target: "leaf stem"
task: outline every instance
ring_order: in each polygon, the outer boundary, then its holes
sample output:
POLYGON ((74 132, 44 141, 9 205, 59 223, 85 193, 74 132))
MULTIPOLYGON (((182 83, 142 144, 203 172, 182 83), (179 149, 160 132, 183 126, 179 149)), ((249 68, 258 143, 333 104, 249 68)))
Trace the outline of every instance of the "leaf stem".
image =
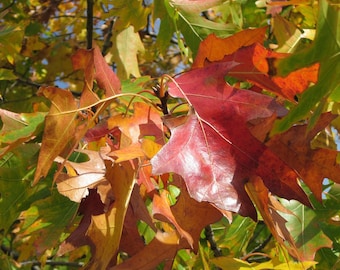
POLYGON ((154 106, 154 103, 149 99, 143 96, 138 94, 128 93, 123 93, 121 94, 117 94, 113 96, 108 97, 100 100, 90 105, 76 109, 72 110, 59 112, 60 113, 49 114, 49 116, 56 116, 68 114, 76 113, 80 111, 87 110, 95 106, 100 105, 101 105, 106 102, 111 101, 120 97, 132 96, 137 97, 138 97, 151 104, 154 106))

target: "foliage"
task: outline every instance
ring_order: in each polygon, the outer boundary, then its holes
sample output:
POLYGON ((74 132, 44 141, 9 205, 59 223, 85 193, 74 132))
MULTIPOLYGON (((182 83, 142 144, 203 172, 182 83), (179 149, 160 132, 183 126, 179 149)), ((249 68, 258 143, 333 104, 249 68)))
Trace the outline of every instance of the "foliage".
POLYGON ((0 269, 30 269, 34 266, 63 269, 82 267, 89 269, 337 269, 339 265, 339 204, 340 170, 338 153, 339 109, 339 5, 333 1, 224 1, 218 0, 90 1, 5 1, 0 4, 0 88, 1 92, 0 125, 0 269))

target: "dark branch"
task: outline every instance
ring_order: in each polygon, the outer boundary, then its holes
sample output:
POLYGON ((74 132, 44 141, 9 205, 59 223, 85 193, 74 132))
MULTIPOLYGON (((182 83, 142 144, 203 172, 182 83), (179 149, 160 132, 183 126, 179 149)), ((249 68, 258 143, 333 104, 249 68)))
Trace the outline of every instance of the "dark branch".
MULTIPOLYGON (((84 266, 84 264, 80 262, 66 262, 58 261, 48 260, 44 263, 47 265, 56 266, 62 266, 75 267, 79 268, 83 266, 84 266)), ((26 261, 19 263, 22 265, 20 266, 29 265, 35 266, 39 266, 42 264, 38 261, 35 260, 31 261, 26 261)))
POLYGON ((272 234, 268 234, 270 235, 260 244, 251 251, 250 250, 249 254, 259 252, 269 243, 272 238, 272 234))
POLYGON ((105 56, 110 48, 112 47, 111 36, 112 38, 112 31, 115 20, 116 19, 112 19, 110 22, 108 29, 107 28, 107 33, 104 39, 104 42, 102 50, 102 55, 105 56))
POLYGON ((13 0, 9 5, 0 10, 0 14, 1 13, 9 9, 15 4, 15 0, 13 0))
POLYGON ((87 0, 87 36, 87 49, 92 49, 93 30, 93 0, 87 0))
POLYGON ((222 256, 222 252, 220 248, 217 245, 214 239, 214 235, 210 225, 209 225, 205 227, 205 234, 207 241, 208 241, 213 252, 215 257, 219 257, 222 256))

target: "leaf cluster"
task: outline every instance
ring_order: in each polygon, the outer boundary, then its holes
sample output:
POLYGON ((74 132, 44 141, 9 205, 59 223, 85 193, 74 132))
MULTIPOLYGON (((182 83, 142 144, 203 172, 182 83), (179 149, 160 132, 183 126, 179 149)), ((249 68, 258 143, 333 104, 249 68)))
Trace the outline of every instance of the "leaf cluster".
POLYGON ((108 1, 37 1, 4 1, 0 6, 0 232, 0 269, 29 269, 33 267, 66 269, 81 267, 88 269, 337 269, 339 262, 339 199, 340 170, 338 153, 339 111, 339 64, 338 5, 330 1, 299 1, 289 2, 198 0, 108 1))

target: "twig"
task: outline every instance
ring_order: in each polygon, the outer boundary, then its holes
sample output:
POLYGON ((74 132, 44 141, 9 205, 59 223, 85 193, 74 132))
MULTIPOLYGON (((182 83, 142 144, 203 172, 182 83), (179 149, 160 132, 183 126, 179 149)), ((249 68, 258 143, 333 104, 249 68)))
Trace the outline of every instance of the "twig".
MULTIPOLYGON (((62 266, 75 267, 79 268, 85 265, 81 262, 68 262, 58 261, 48 260, 44 263, 47 265, 56 266, 62 266)), ((25 261, 20 263, 21 266, 28 265, 36 266, 40 266, 41 264, 42 263, 36 260, 31 260, 33 261, 25 261)))
POLYGON ((207 241, 208 241, 213 252, 215 257, 219 257, 222 256, 222 252, 220 248, 217 245, 214 239, 214 235, 210 225, 209 225, 205 227, 205 234, 207 241))
POLYGON ((110 22, 109 27, 108 27, 106 36, 105 36, 103 45, 102 50, 102 55, 105 56, 110 48, 112 47, 111 36, 112 38, 112 31, 115 20, 116 19, 112 19, 110 22))
POLYGON ((87 49, 92 49, 93 30, 93 0, 87 0, 87 27, 86 25, 87 33, 87 49))
POLYGON ((15 4, 15 0, 13 0, 11 3, 2 9, 0 10, 0 14, 1 13, 9 9, 15 4))
POLYGON ((270 234, 263 242, 256 247, 250 252, 248 253, 255 253, 260 251, 268 244, 272 237, 272 234, 270 234))

